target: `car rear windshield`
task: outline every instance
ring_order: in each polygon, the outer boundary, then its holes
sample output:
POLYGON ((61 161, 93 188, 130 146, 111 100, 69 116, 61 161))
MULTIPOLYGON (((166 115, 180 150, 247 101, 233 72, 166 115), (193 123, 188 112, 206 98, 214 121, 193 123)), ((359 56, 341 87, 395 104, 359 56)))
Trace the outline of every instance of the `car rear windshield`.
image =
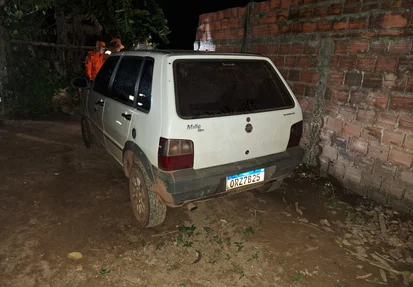
POLYGON ((195 118, 224 116, 238 114, 244 114, 291 108, 294 107, 294 102, 290 94, 280 78, 269 62, 262 60, 175 60, 174 65, 175 89, 177 111, 180 117, 185 118, 195 118))

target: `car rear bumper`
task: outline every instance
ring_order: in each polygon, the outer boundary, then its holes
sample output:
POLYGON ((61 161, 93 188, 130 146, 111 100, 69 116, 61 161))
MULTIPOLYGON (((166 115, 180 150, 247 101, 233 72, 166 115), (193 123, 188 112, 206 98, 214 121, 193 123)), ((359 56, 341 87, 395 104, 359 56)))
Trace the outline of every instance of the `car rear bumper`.
POLYGON ((304 151, 299 147, 295 147, 286 150, 285 152, 239 162, 199 170, 189 169, 172 172, 164 172, 154 168, 157 179, 161 182, 163 191, 158 194, 166 205, 173 207, 185 205, 190 202, 203 200, 212 197, 254 189, 272 181, 286 177, 302 162, 304 151), (253 170, 265 167, 265 173, 264 182, 259 183, 237 188, 226 192, 226 177, 233 175, 253 170))

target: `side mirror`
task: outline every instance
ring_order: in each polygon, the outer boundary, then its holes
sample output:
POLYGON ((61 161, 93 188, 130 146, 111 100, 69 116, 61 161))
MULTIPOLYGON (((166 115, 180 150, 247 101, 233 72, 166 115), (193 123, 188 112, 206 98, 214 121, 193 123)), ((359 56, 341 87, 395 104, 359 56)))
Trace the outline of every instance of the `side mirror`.
POLYGON ((86 88, 86 89, 90 88, 90 85, 86 78, 75 78, 71 80, 71 85, 75 88, 86 88))

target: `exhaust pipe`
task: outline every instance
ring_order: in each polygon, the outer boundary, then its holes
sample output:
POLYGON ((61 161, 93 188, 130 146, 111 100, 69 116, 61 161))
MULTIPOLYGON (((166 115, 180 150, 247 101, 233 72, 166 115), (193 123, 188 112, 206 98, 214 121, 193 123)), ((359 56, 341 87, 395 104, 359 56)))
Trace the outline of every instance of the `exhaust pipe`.
POLYGON ((193 211, 197 209, 197 205, 194 203, 190 203, 186 205, 188 210, 191 211, 193 211))

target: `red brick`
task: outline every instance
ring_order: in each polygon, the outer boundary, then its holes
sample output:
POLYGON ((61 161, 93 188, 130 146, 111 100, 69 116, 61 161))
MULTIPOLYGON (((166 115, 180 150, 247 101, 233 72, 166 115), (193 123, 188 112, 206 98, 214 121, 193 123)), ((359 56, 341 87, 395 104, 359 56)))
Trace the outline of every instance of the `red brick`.
POLYGON ((384 17, 382 25, 383 28, 396 28, 405 27, 408 25, 410 18, 410 13, 408 12, 387 12, 384 16, 384 17))
POLYGON ((405 92, 410 93, 412 93, 413 91, 413 77, 409 76, 411 77, 408 77, 406 85, 406 89, 405 92))
POLYGON ((328 11, 326 6, 323 6, 319 7, 314 7, 313 10, 313 17, 324 17, 328 15, 328 11))
POLYGON ((398 68, 398 72, 406 74, 409 73, 413 73, 413 56, 406 56, 402 55, 404 56, 399 56, 398 68))
POLYGON ((345 85, 349 86, 350 87, 359 87, 361 84, 363 75, 361 73, 353 72, 347 72, 345 78, 345 85))
POLYGON ((385 130, 383 134, 382 141, 382 143, 389 145, 402 146, 404 140, 404 136, 406 136, 402 133, 389 131, 385 130))
POLYGON ((355 68, 356 60, 357 59, 355 55, 351 55, 347 56, 340 56, 338 66, 340 69, 347 70, 352 70, 355 68))
POLYGON ((343 132, 346 134, 350 134, 348 135, 359 137, 361 133, 361 125, 359 124, 350 123, 346 123, 345 122, 343 132))
POLYGON ((275 12, 267 12, 263 17, 259 18, 258 23, 262 25, 265 24, 272 24, 276 22, 277 22, 277 17, 275 12))
POLYGON ((279 67, 283 67, 285 64, 285 57, 283 56, 272 56, 271 59, 276 66, 279 67))
POLYGON ((398 164, 401 164, 405 166, 410 167, 412 163, 413 159, 413 155, 409 153, 401 151, 396 149, 392 149, 390 153, 390 155, 389 159, 394 162, 398 164))
POLYGON ((333 118, 328 118, 328 120, 326 126, 327 129, 336 132, 341 133, 342 129, 343 123, 341 120, 333 118))
POLYGON ((364 29, 366 25, 366 18, 360 18, 356 19, 349 19, 349 24, 348 28, 351 29, 364 29))
POLYGON ((288 76, 288 80, 291 81, 300 81, 300 71, 298 70, 290 70, 288 76))
POLYGON ((347 29, 347 20, 336 20, 338 21, 333 21, 333 30, 343 30, 347 29))
POLYGON ((397 123, 398 116, 396 115, 385 113, 381 112, 383 113, 378 113, 377 118, 375 125, 380 127, 385 128, 394 129, 397 123))
POLYGON ((341 102, 347 102, 349 98, 349 92, 344 90, 331 90, 330 93, 330 99, 334 101, 341 102))
POLYGON ((383 87, 386 89, 394 91, 403 92, 405 92, 404 91, 406 87, 407 79, 406 75, 404 75, 396 76, 395 74, 391 73, 384 75, 384 80, 383 87))
POLYGON ((280 44, 279 50, 279 54, 289 54, 290 52, 290 46, 292 45, 288 44, 280 44))
POLYGON ((289 20, 291 21, 298 20, 299 18, 299 9, 297 8, 293 8, 289 10, 289 20))
POLYGON ((379 9, 380 5, 379 7, 381 1, 377 1, 377 0, 373 2, 372 1, 370 2, 365 3, 364 0, 361 8, 361 10, 362 12, 367 11, 371 11, 379 9))
POLYGON ((270 35, 275 36, 279 35, 280 34, 280 30, 278 25, 276 24, 271 24, 269 27, 270 31, 270 35))
POLYGON ((298 98, 299 103, 303 112, 311 112, 313 109, 313 100, 305 98, 298 98))
POLYGON ((228 29, 235 28, 235 23, 234 19, 223 19, 222 22, 222 29, 228 29))
POLYGON ((301 8, 299 13, 300 17, 300 19, 311 18, 312 14, 312 7, 303 7, 305 8, 301 8))
POLYGON ((400 54, 408 54, 410 51, 412 46, 412 42, 408 40, 403 40, 395 42, 390 42, 389 51, 390 53, 399 55, 400 54))
POLYGON ((359 109, 357 115, 357 120, 363 122, 363 123, 367 123, 371 124, 374 123, 376 114, 375 111, 365 110, 363 110, 359 109))
POLYGON ((381 53, 386 51, 388 47, 389 44, 387 40, 386 41, 382 40, 384 41, 374 41, 370 43, 370 52, 377 53, 381 53))
POLYGON ((297 56, 296 65, 299 68, 307 68, 309 65, 309 60, 308 56, 297 56))
POLYGON ((376 71, 389 72, 393 72, 396 70, 397 62, 397 56, 378 56, 376 66, 376 71))
POLYGON ((291 31, 290 26, 286 24, 282 25, 281 24, 279 25, 280 27, 279 29, 281 34, 286 34, 290 32, 291 31))
POLYGON ((287 56, 285 60, 285 66, 289 67, 294 68, 295 66, 296 57, 294 56, 287 56))
POLYGON ((334 41, 335 49, 335 54, 344 54, 348 53, 349 49, 349 42, 345 40, 336 40, 338 41, 334 41))
POLYGON ((332 56, 331 63, 331 67, 334 68, 338 68, 339 60, 340 57, 338 56, 332 56))
POLYGON ((406 149, 411 150, 413 150, 413 136, 409 135, 407 135, 405 140, 404 143, 403 147, 406 149))
POLYGON ((258 26, 252 27, 252 32, 255 36, 262 37, 268 37, 270 33, 270 30, 268 25, 263 25, 265 26, 258 26))
POLYGON ((373 71, 375 67, 376 59, 376 57, 374 56, 357 56, 357 60, 356 69, 362 71, 373 71))
POLYGON ((392 95, 390 108, 396 111, 406 111, 411 112, 413 108, 413 97, 399 96, 392 95))
POLYGON ((366 103, 368 94, 368 92, 360 91, 358 90, 354 90, 356 91, 351 91, 350 96, 350 103, 353 104, 362 104, 366 103))
POLYGON ((270 9, 276 9, 280 8, 281 4, 281 0, 271 0, 270 3, 270 9))
POLYGON ((349 145, 349 149, 353 151, 358 152, 363 154, 367 154, 368 144, 366 141, 355 138, 352 138, 350 141, 349 145))
POLYGON ((318 72, 306 71, 301 71, 300 80, 301 82, 310 83, 316 83, 319 79, 319 74, 318 72))
POLYGON ((281 11, 277 12, 276 17, 277 15, 277 22, 287 21, 288 19, 289 14, 288 10, 284 10, 286 11, 281 11))
POLYGON ((306 87, 305 96, 308 97, 315 97, 317 90, 316 86, 310 86, 311 84, 306 87))
POLYGON ((334 101, 330 101, 332 102, 328 102, 324 103, 322 110, 323 114, 333 116, 337 116, 338 112, 338 103, 334 101))
POLYGON ((261 13, 266 12, 270 10, 270 2, 268 1, 263 1, 265 2, 261 2, 260 11, 261 13))
POLYGON ((323 146, 322 149, 322 156, 325 157, 326 157, 334 161, 335 160, 337 159, 337 149, 335 147, 327 146, 323 146))
POLYGON ((315 31, 316 31, 317 27, 317 23, 313 22, 305 22, 303 25, 303 32, 307 33, 311 33, 315 31))
POLYGON ((413 132, 413 117, 411 116, 400 116, 398 129, 401 131, 409 132, 413 132))
POLYGON ((369 73, 365 73, 362 85, 363 88, 367 88, 376 89, 381 88, 383 83, 382 75, 380 74, 369 73))
POLYGON ((304 95, 306 86, 302 84, 298 83, 296 83, 294 84, 292 89, 295 95, 298 96, 302 96, 304 95))
POLYGON ((356 119, 357 110, 355 108, 346 106, 340 106, 339 109, 337 118, 340 119, 341 119, 348 121, 352 121, 356 119))
POLYGON ((370 157, 384 161, 387 161, 390 149, 389 147, 384 146, 379 143, 374 142, 370 142, 369 150, 368 152, 368 156, 370 157))
POLYGON ((289 70, 287 69, 279 69, 280 72, 284 79, 287 79, 289 75, 289 70))
POLYGON ((281 8, 289 8, 291 6, 292 2, 291 0, 281 0, 281 8))
POLYGON ((328 8, 328 14, 331 15, 339 15, 341 14, 343 5, 341 4, 331 4, 328 8))
POLYGON ((362 138, 370 142, 372 142, 377 141, 375 142, 380 142, 382 137, 382 130, 383 129, 370 126, 364 126, 362 130, 361 137, 362 138))
POLYGON ((332 22, 330 20, 326 19, 320 19, 317 23, 317 29, 315 30, 320 31, 330 31, 332 27, 332 22))
POLYGON ((343 72, 335 71, 330 71, 328 75, 327 85, 332 86, 338 86, 342 85, 344 77, 344 73, 343 72))
POLYGON ((292 42, 291 47, 290 53, 293 54, 302 54, 304 50, 304 45, 301 43, 293 43, 292 42))
POLYGON ((369 44, 368 40, 358 40, 360 41, 355 41, 351 44, 350 49, 350 53, 362 53, 367 51, 368 50, 368 46, 369 44))
POLYGON ((378 93, 371 92, 369 95, 367 99, 367 104, 370 106, 374 107, 378 107, 384 109, 386 108, 388 103, 389 95, 384 93, 378 93))
POLYGON ((400 177, 401 181, 402 181, 411 185, 413 185, 413 173, 410 171, 403 171, 402 173, 401 171, 400 177))

